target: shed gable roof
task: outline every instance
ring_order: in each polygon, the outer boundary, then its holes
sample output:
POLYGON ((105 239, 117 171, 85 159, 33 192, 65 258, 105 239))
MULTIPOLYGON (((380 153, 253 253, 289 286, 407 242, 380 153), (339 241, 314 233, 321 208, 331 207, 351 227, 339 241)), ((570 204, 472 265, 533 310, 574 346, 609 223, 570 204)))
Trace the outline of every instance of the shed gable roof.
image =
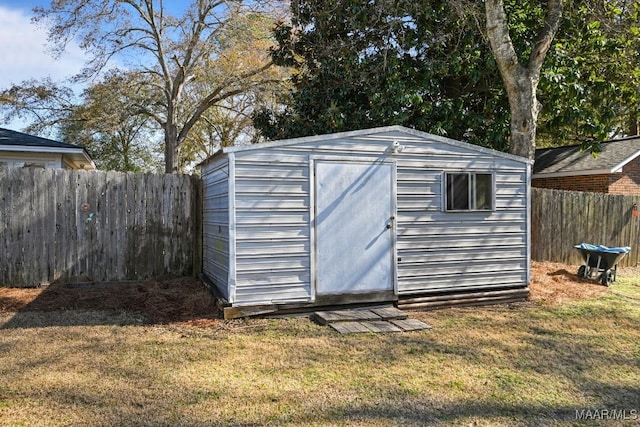
POLYGON ((386 133, 397 132, 403 133, 407 135, 424 139, 433 140, 446 144, 494 156, 529 164, 533 163, 531 160, 518 156, 448 138, 397 125, 390 126, 351 131, 320 135, 288 139, 261 143, 257 144, 226 147, 221 150, 222 153, 232 153, 252 150, 265 149, 300 144, 334 140, 372 136, 386 133))
POLYGON ((536 157, 533 169, 533 177, 535 178, 606 174, 621 172, 623 167, 640 155, 640 136, 612 140, 600 143, 602 150, 596 158, 589 152, 580 152, 580 145, 540 149, 536 150, 536 157))

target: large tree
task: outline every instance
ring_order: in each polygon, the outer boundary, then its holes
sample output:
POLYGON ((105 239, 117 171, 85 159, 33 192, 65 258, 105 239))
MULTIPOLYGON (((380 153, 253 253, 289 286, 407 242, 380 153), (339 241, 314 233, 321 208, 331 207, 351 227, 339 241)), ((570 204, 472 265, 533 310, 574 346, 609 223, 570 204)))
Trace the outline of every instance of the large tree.
MULTIPOLYGON (((564 5, 564 1, 512 0, 479 2, 472 0, 430 1, 426 2, 343 0, 299 0, 292 4, 292 25, 281 25, 276 32, 278 45, 273 54, 275 63, 294 66, 293 90, 285 101, 287 108, 264 110, 255 115, 256 125, 267 138, 290 137, 389 124, 401 124, 503 150, 532 158, 539 135, 543 144, 560 144, 601 140, 614 135, 636 133, 640 80, 640 53, 639 2, 624 0, 580 0, 564 5)), ((597 144, 586 144, 585 148, 597 149, 597 144)))
POLYGON ((494 85, 498 72, 488 47, 478 33, 474 15, 458 13, 450 1, 417 2, 412 0, 370 2, 349 0, 300 0, 292 4, 292 25, 281 25, 275 33, 279 44, 273 53, 275 63, 294 67, 293 90, 283 102, 288 106, 284 109, 263 110, 255 115, 255 124, 267 138, 282 138, 384 125, 399 124, 504 150, 508 108, 502 87, 494 85))
POLYGON ((158 145, 157 131, 148 116, 140 114, 139 105, 144 104, 149 97, 144 91, 144 85, 140 85, 141 77, 138 73, 121 71, 112 69, 102 78, 90 85, 80 94, 75 94, 71 88, 47 79, 40 81, 29 80, 0 92, 0 105, 3 119, 8 122, 16 118, 29 123, 24 130, 29 133, 41 134, 84 146, 89 151, 99 168, 124 171, 149 171, 158 169, 154 146, 158 145))
MULTIPOLYGON (((254 111, 261 106, 270 106, 275 108, 275 100, 278 93, 286 90, 286 81, 290 74, 286 68, 274 66, 262 73, 262 84, 248 87, 243 92, 222 100, 203 113, 197 123, 192 127, 183 144, 181 152, 181 165, 195 164, 212 155, 222 147, 257 142, 259 138, 251 120, 254 111)), ((258 14, 246 14, 237 18, 235 24, 222 29, 217 38, 224 55, 214 61, 208 61, 205 66, 196 70, 197 77, 194 83, 185 89, 184 104, 188 108, 195 108, 202 96, 214 90, 225 79, 237 72, 237 64, 242 63, 248 70, 260 67, 273 44, 273 40, 271 36, 274 25, 272 17, 258 14)))
POLYGON ((205 112, 224 101, 271 80, 273 76, 265 76, 265 71, 272 67, 266 52, 261 62, 247 66, 240 56, 233 67, 227 67, 228 72, 218 78, 207 93, 202 93, 194 104, 193 99, 186 100, 185 93, 190 86, 198 83, 198 69, 225 58, 225 44, 220 41, 219 36, 233 31, 238 36, 250 37, 252 33, 244 24, 244 15, 259 11, 247 11, 239 1, 211 0, 195 0, 183 14, 172 14, 167 3, 159 0, 57 0, 48 8, 36 8, 36 21, 46 21, 52 24, 49 36, 51 42, 61 50, 70 39, 78 39, 90 57, 81 78, 90 78, 100 72, 114 60, 122 61, 126 67, 145 75, 144 83, 149 93, 154 95, 139 110, 157 122, 163 133, 166 172, 176 173, 179 169, 180 150, 189 133, 205 112))
POLYGON ((0 109, 2 120, 7 123, 17 119, 29 123, 23 130, 30 133, 52 136, 52 130, 58 125, 63 122, 65 117, 72 113, 77 104, 76 93, 69 87, 58 83, 48 78, 41 80, 30 79, 0 91, 0 109))
POLYGON ((160 168, 157 159, 158 145, 155 129, 152 127, 148 116, 139 114, 139 104, 147 97, 141 91, 140 76, 135 73, 111 71, 108 76, 101 81, 92 85, 83 92, 81 103, 75 106, 60 119, 59 134, 60 139, 82 145, 90 152, 99 169, 124 171, 129 172, 156 171, 160 168))
POLYGON ((511 152, 533 159, 536 146, 582 144, 583 148, 596 154, 599 150, 598 142, 616 136, 637 135, 640 90, 640 2, 621 0, 606 1, 588 0, 569 2, 559 0, 544 2, 527 0, 521 2, 488 0, 485 4, 487 32, 509 97, 511 108, 511 152), (512 38, 519 39, 517 43, 512 42, 512 38))
POLYGON ((541 107, 537 97, 537 90, 540 79, 540 75, 545 58, 561 22, 563 6, 563 0, 547 0, 546 5, 545 15, 542 25, 537 28, 527 28, 535 34, 531 39, 530 47, 524 52, 517 52, 511 34, 503 0, 485 0, 486 20, 486 30, 488 39, 502 77, 509 101, 510 109, 510 152, 531 159, 535 158, 537 120, 541 107))
POLYGON ((640 103, 640 1, 612 0, 605 2, 585 1, 567 3, 562 25, 549 52, 540 80, 540 98, 543 108, 540 114, 538 146, 549 145, 584 144, 585 149, 598 149, 594 143, 611 137, 637 134, 640 103))

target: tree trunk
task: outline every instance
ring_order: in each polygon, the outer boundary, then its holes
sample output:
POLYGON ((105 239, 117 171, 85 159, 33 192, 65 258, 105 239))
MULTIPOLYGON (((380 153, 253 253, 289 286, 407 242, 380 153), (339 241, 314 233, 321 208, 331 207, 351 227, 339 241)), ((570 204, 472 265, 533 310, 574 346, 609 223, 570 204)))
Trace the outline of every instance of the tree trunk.
POLYGON ((179 149, 177 127, 175 124, 167 124, 165 127, 165 173, 171 174, 175 174, 179 173, 179 149))
POLYGON ((511 132, 510 153, 534 160, 535 156, 537 120, 540 109, 536 94, 540 73, 544 59, 550 47, 562 17, 563 0, 548 0, 544 26, 533 40, 533 46, 528 64, 524 67, 520 63, 509 33, 508 22, 504 7, 503 0, 486 0, 485 5, 487 36, 505 86, 509 100, 511 116, 510 130, 511 132))
POLYGON ((628 135, 631 136, 638 135, 639 133, 639 116, 638 111, 632 111, 631 113, 630 111, 629 124, 628 135))
POLYGON ((536 96, 536 92, 538 83, 536 79, 529 77, 526 69, 522 69, 514 75, 514 79, 505 84, 509 100, 511 116, 510 125, 511 144, 509 149, 510 153, 516 155, 531 159, 535 158, 536 141, 537 119, 541 108, 536 96))

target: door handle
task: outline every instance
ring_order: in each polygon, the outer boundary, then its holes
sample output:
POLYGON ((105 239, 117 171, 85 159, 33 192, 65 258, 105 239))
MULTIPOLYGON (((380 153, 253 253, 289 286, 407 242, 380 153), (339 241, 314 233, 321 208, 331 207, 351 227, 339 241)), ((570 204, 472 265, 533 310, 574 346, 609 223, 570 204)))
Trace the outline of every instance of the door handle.
POLYGON ((389 220, 389 221, 386 225, 386 229, 390 230, 391 229, 393 228, 393 224, 395 220, 395 216, 392 215, 389 220))

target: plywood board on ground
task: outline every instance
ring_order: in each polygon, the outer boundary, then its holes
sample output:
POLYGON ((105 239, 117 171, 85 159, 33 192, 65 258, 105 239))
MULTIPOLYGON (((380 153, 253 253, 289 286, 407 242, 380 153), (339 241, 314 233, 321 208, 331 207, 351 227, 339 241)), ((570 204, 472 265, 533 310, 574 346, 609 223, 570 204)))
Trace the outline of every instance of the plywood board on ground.
POLYGON ((382 318, 370 310, 357 310, 340 310, 330 311, 314 312, 313 318, 320 324, 324 325, 341 322, 362 321, 379 320, 382 318))
POLYGON ((391 320, 391 323, 400 328, 404 331, 414 331, 418 330, 431 329, 431 326, 417 319, 401 319, 397 320, 391 320))
POLYGON ((378 321, 374 321, 362 322, 366 327, 370 329, 371 332, 378 333, 398 332, 402 332, 402 329, 401 329, 388 321, 382 320, 378 321))
POLYGON ((381 308, 370 309, 372 312, 380 317, 385 320, 400 319, 407 319, 408 316, 406 312, 395 307, 385 307, 381 308))
POLYGON ((341 334, 345 334, 360 333, 370 332, 369 328, 366 327, 363 323, 359 322, 340 322, 336 323, 333 323, 329 325, 331 327, 341 334))
POLYGON ((398 320, 392 320, 388 321, 384 320, 365 321, 359 322, 355 321, 349 322, 343 322, 331 323, 328 325, 341 334, 364 333, 369 332, 376 333, 405 332, 429 329, 431 328, 428 324, 416 319, 402 319, 398 320))

